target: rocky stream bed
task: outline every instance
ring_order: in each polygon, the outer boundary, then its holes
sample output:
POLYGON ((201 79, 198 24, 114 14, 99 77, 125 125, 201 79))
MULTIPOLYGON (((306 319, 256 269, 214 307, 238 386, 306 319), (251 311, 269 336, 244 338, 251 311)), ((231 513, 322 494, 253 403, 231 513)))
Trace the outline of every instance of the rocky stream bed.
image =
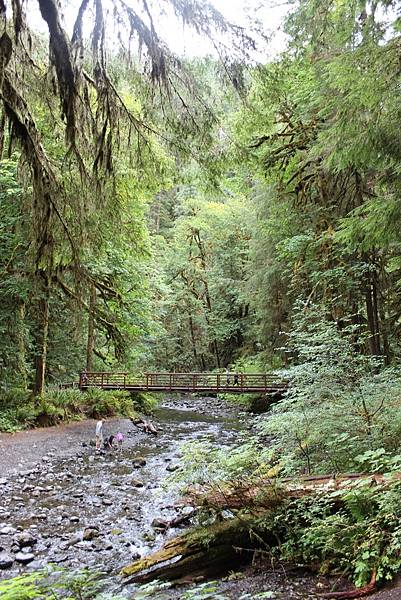
MULTIPOLYGON (((154 422, 159 430, 157 437, 143 432, 126 419, 107 420, 104 427, 106 436, 119 430, 126 434, 122 454, 110 451, 97 457, 89 442, 94 437, 95 421, 86 421, 14 434, 0 434, 0 579, 8 579, 22 573, 37 570, 51 563, 73 570, 84 567, 92 568, 103 573, 105 590, 135 598, 135 587, 124 585, 118 573, 123 566, 161 546, 166 538, 178 534, 178 529, 170 527, 166 530, 163 524, 190 511, 189 507, 175 505, 177 498, 175 488, 163 485, 166 477, 180 466, 180 446, 191 440, 207 438, 217 445, 229 448, 252 425, 252 417, 214 398, 167 399, 155 413, 154 422)), ((317 598, 317 594, 333 583, 296 569, 280 568, 274 570, 261 563, 245 569, 234 577, 219 581, 218 591, 229 599, 247 593, 251 599, 263 591, 272 593, 271 597, 283 600, 293 598, 317 598)), ((181 588, 167 591, 167 598, 181 598, 181 588)), ((376 594, 377 599, 389 600, 400 596, 376 594)))

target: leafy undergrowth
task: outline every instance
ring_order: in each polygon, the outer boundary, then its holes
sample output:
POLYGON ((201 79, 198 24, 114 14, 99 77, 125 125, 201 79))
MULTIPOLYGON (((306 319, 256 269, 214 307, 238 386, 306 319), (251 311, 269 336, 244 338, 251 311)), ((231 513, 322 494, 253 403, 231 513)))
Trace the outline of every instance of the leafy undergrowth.
POLYGON ((394 483, 373 488, 365 484, 348 492, 338 492, 295 500, 275 510, 258 525, 267 532, 274 533, 279 543, 271 552, 272 556, 316 569, 322 574, 337 574, 345 576, 354 582, 357 587, 365 586, 374 574, 378 583, 384 583, 391 580, 401 570, 401 482, 394 483))
MULTIPOLYGON (((397 480, 401 469, 401 455, 393 455, 382 447, 354 457, 358 472, 386 474, 379 477, 376 484, 372 478, 364 478, 345 489, 332 490, 328 489, 297 499, 284 498, 278 506, 273 507, 254 519, 252 527, 256 538, 260 540, 260 549, 274 561, 296 564, 317 571, 321 574, 345 576, 359 587, 368 583, 374 573, 377 583, 384 584, 401 571, 401 481, 397 480), (263 541, 275 539, 274 546, 263 541)), ((206 484, 209 490, 216 488, 218 496, 221 491, 221 481, 238 482, 239 487, 247 481, 266 482, 266 477, 275 477, 274 469, 265 472, 255 459, 257 449, 252 441, 223 455, 199 442, 192 443, 184 450, 183 469, 171 477, 171 482, 180 486, 197 483, 202 487, 206 484)), ((206 512, 204 520, 199 513, 199 522, 204 524, 216 517, 206 512)), ((248 513, 245 497, 240 512, 248 513)), ((234 516, 239 511, 233 510, 234 516)), ((217 518, 225 516, 221 513, 217 518)))
MULTIPOLYGON (((66 599, 71 600, 126 600, 126 596, 101 592, 100 589, 103 583, 101 574, 84 569, 72 573, 56 567, 47 569, 0 582, 0 597, 5 600, 45 600, 49 599, 56 600, 66 599)), ((140 586, 139 590, 131 596, 132 600, 172 600, 173 597, 180 600, 230 600, 232 596, 219 591, 220 581, 211 581, 194 585, 185 590, 173 591, 171 583, 156 581, 140 586)), ((276 598, 276 594, 272 591, 251 592, 244 592, 237 595, 238 600, 266 600, 276 598)))
POLYGON ((148 395, 139 393, 131 396, 127 391, 118 390, 114 391, 107 391, 93 388, 84 393, 76 389, 50 389, 40 397, 32 398, 29 392, 17 388, 3 393, 0 397, 0 431, 6 431, 10 432, 37 426, 48 426, 71 420, 79 420, 85 418, 93 418, 119 416, 128 417, 135 417, 138 412, 150 413, 155 405, 154 399, 148 395))
MULTIPOLYGON (((70 600, 74 600, 95 599, 99 600, 108 598, 109 600, 113 597, 100 594, 99 590, 101 583, 101 575, 96 572, 92 572, 86 569, 73 572, 68 571, 59 567, 50 566, 46 569, 31 573, 22 575, 11 579, 0 581, 0 597, 5 600, 29 600, 48 599, 57 600, 62 598, 70 600)), ((114 596, 112 600, 119 600, 119 596, 114 596)))

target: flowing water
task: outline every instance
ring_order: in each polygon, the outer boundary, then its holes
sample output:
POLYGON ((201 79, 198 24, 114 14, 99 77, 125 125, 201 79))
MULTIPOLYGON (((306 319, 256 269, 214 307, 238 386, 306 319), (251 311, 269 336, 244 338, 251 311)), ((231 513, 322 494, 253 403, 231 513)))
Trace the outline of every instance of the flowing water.
POLYGON ((87 421, 60 427, 0 436, 0 578, 8 578, 54 563, 70 569, 90 567, 108 574, 108 590, 117 589, 120 584, 119 571, 123 566, 161 546, 167 537, 177 535, 178 530, 171 528, 161 534, 152 525, 153 519, 172 520, 190 508, 174 505, 178 499, 176 487, 165 485, 166 479, 175 470, 180 468, 181 445, 192 440, 208 439, 216 447, 231 446, 245 430, 251 416, 239 413, 238 408, 229 408, 218 399, 182 397, 178 399, 167 399, 152 418, 159 430, 158 436, 143 433, 127 419, 109 420, 104 427, 106 436, 120 429, 125 435, 122 454, 112 451, 96 457, 93 447, 88 444, 94 432, 94 421, 87 421))

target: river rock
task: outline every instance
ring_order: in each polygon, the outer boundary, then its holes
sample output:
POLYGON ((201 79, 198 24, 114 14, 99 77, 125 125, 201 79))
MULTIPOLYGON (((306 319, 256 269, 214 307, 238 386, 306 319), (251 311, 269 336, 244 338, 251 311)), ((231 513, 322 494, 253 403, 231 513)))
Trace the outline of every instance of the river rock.
POLYGON ((165 531, 168 527, 169 526, 168 522, 160 518, 156 518, 152 520, 151 526, 156 530, 161 531, 165 531))
POLYGON ((31 533, 27 531, 22 531, 24 532, 19 533, 13 538, 13 542, 17 544, 19 548, 30 547, 36 544, 37 540, 31 533))
POLYGON ((167 471, 172 472, 173 472, 179 469, 180 467, 180 465, 178 464, 168 464, 166 468, 167 471))
POLYGON ((132 486, 137 488, 144 487, 144 482, 140 480, 136 479, 133 479, 131 482, 132 486))
POLYGON ((6 478, 0 478, 0 485, 2 486, 7 485, 8 481, 6 478))
POLYGON ((14 559, 12 556, 4 552, 0 552, 0 569, 6 569, 12 566, 14 559))
POLYGON ((13 534, 17 532, 17 529, 11 526, 6 526, 0 529, 0 535, 8 535, 13 534))
POLYGON ((15 556, 15 560, 23 564, 27 564, 34 560, 35 556, 33 553, 27 552, 18 552, 15 556))
POLYGON ((81 543, 81 537, 77 535, 75 535, 60 546, 62 549, 66 549, 79 543, 80 541, 81 543))
POLYGON ((90 541, 99 536, 99 530, 96 528, 86 528, 83 533, 82 539, 84 540, 82 541, 90 541))
MULTIPOLYGON (((77 516, 73 515, 74 516, 69 517, 70 522, 74 523, 78 523, 80 520, 81 519, 77 516)), ((62 518, 66 518, 66 513, 62 513, 62 518)), ((68 514, 67 517, 68 519, 68 514)))
POLYGON ((89 552, 93 552, 93 548, 92 544, 88 541, 79 541, 75 546, 75 548, 79 548, 89 552))
POLYGON ((103 498, 102 500, 102 504, 105 506, 110 506, 114 503, 109 499, 107 498, 103 498))
POLYGON ((68 555, 59 555, 61 556, 56 556, 52 557, 52 562, 58 564, 66 561, 67 559, 68 561, 68 555))
POLYGON ((134 459, 133 464, 134 468, 139 468, 146 465, 146 459, 142 457, 136 457, 138 458, 134 459))
POLYGON ((180 512, 183 515, 189 515, 196 511, 194 511, 194 508, 195 507, 187 505, 189 506, 185 506, 181 507, 180 512))

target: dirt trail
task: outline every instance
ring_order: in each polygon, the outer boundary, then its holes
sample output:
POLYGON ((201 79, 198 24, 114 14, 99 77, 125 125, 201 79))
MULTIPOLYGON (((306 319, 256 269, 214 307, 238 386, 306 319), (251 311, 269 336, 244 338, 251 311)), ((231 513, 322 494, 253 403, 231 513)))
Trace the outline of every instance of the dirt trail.
MULTIPOLYGON (((74 455, 82 449, 82 443, 94 437, 96 420, 86 420, 81 422, 77 422, 51 427, 34 429, 10 434, 0 433, 0 477, 31 468, 45 456, 61 458, 74 455)), ((110 431, 121 428, 125 432, 133 427, 128 419, 110 419, 105 426, 105 430, 110 429, 110 431)))

